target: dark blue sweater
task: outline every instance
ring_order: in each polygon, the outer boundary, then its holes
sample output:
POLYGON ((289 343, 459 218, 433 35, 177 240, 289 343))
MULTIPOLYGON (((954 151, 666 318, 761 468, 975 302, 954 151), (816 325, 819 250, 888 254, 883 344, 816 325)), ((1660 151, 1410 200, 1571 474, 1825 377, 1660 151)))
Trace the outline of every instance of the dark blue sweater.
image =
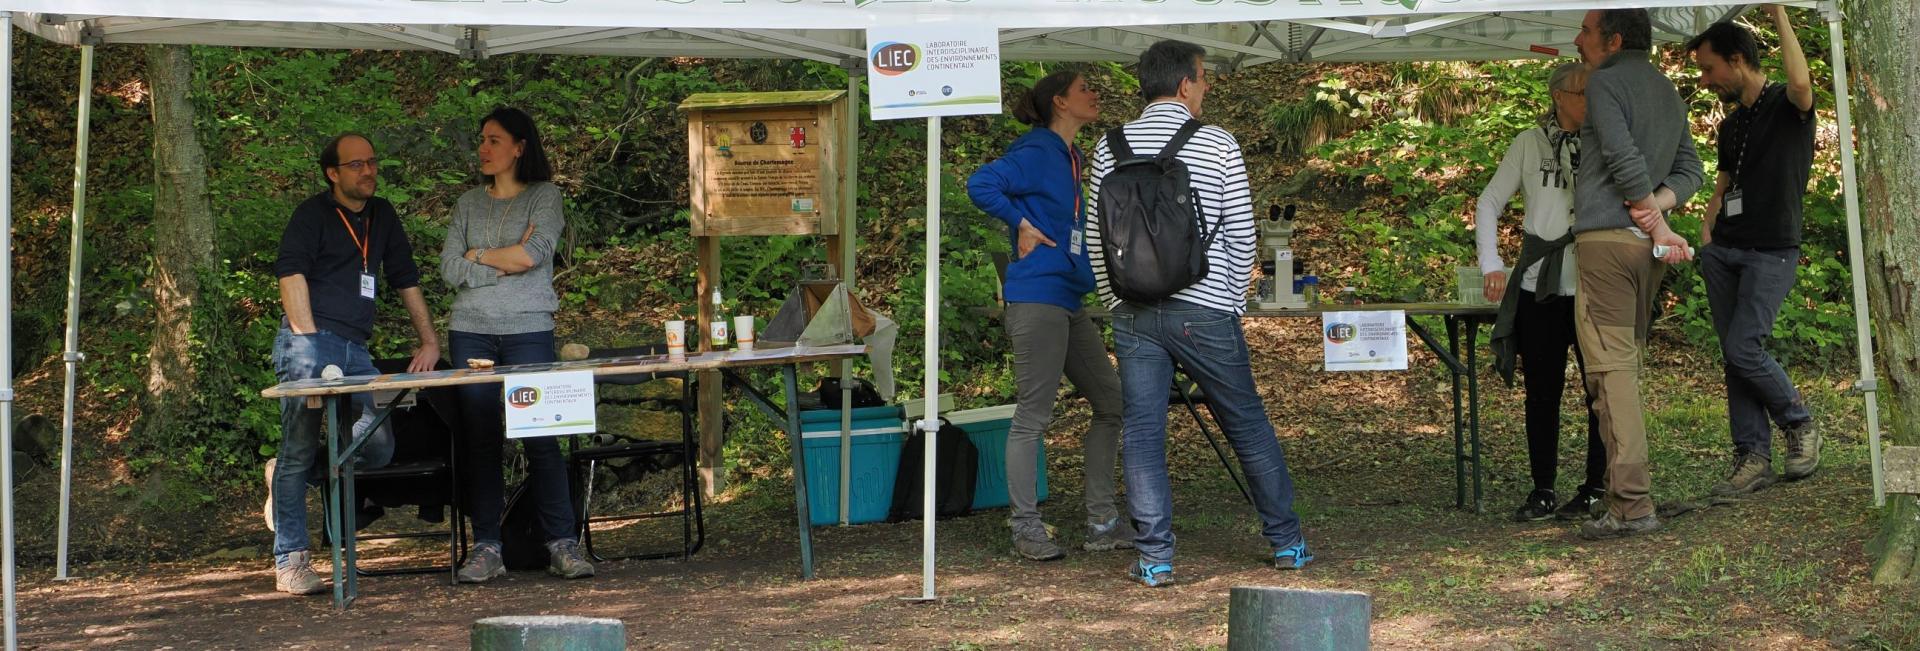
POLYGON ((1041 231, 1058 246, 1039 245, 1031 253, 1010 263, 1002 292, 1009 303, 1045 303, 1073 311, 1081 309, 1085 295, 1094 290, 1094 278, 1084 246, 1078 254, 1071 252, 1072 231, 1084 227, 1086 207, 1077 167, 1086 158, 1049 128, 1036 127, 1016 140, 1002 157, 983 166, 968 181, 968 193, 977 208, 1006 223, 1017 256, 1018 226, 1023 219, 1041 231))

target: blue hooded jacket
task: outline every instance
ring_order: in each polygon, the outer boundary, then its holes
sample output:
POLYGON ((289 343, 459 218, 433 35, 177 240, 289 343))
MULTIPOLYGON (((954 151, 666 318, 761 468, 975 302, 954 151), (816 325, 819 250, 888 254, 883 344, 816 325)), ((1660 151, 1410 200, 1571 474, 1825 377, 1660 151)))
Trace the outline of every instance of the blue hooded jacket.
POLYGON ((1086 160, 1082 154, 1049 128, 1037 127, 1015 140, 1003 156, 985 165, 970 177, 967 185, 970 198, 980 210, 1008 224, 1010 241, 1017 256, 1018 224, 1025 219, 1058 245, 1039 244, 1031 253, 1012 262, 1008 267, 1002 294, 1009 303, 1044 303, 1076 312, 1083 307, 1084 297, 1094 289, 1094 277, 1084 245, 1078 255, 1071 251, 1072 232, 1083 227, 1087 207, 1082 188, 1079 164, 1086 160))

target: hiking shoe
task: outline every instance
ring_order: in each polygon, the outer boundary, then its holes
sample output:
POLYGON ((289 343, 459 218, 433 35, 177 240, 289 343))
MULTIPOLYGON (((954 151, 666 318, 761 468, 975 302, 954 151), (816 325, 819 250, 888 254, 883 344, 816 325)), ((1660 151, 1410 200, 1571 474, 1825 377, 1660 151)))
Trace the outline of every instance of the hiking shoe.
POLYGON ((267 459, 264 469, 265 481, 268 490, 268 494, 262 510, 263 515, 268 531, 277 533, 274 508, 273 491, 274 476, 278 458, 267 459))
POLYGON ((1610 512, 1598 518, 1581 524, 1578 528, 1578 534, 1581 538, 1589 540, 1598 540, 1620 538, 1654 532, 1662 527, 1657 515, 1652 514, 1632 520, 1621 520, 1610 512))
POLYGON ((1787 440, 1788 454, 1784 463, 1784 478, 1789 481, 1796 481, 1811 476, 1819 466, 1819 455, 1822 441, 1813 420, 1811 419, 1787 428, 1782 432, 1787 440))
POLYGON ((1171 563, 1151 563, 1143 559, 1139 559, 1129 568, 1128 577, 1147 587, 1164 587, 1173 583, 1173 569, 1171 563))
POLYGON ((1116 518, 1103 525, 1089 524, 1083 549, 1087 551, 1105 551, 1134 548, 1134 543, 1137 533, 1127 518, 1116 518))
POLYGON ((1593 511, 1595 505, 1601 503, 1605 492, 1582 487, 1575 496, 1559 506, 1553 513, 1556 518, 1563 521, 1571 521, 1590 520, 1595 518, 1593 511))
POLYGON ((1288 547, 1275 551, 1273 558, 1274 568, 1284 570, 1296 570, 1301 569, 1308 563, 1312 561, 1314 557, 1303 540, 1288 547))
POLYGON ((1544 520, 1553 517, 1557 501, 1555 493, 1549 489, 1534 489, 1519 508, 1514 513, 1513 520, 1517 522, 1527 522, 1544 520))
POLYGON ((1776 478, 1768 458, 1762 455, 1747 453, 1736 459, 1729 477, 1711 488, 1710 493, 1716 496, 1737 496, 1755 493, 1775 483, 1776 478))
POLYGON ((321 578, 311 567, 311 552, 306 550, 286 553, 275 560, 275 590, 295 595, 310 595, 323 592, 326 586, 321 578))
POLYGON ((1012 534, 1012 544, 1018 555, 1029 560, 1040 561, 1056 560, 1065 557, 1064 550, 1052 540, 1050 532, 1043 526, 1016 527, 1012 534))
POLYGON ((507 573, 500 548, 497 543, 486 543, 482 542, 473 545, 466 560, 456 573, 457 580, 462 583, 483 583, 507 573))
POLYGON ((594 576, 595 568, 584 556, 577 539, 565 538, 548 542, 546 546, 550 555, 550 561, 547 571, 551 575, 565 579, 576 579, 594 576))

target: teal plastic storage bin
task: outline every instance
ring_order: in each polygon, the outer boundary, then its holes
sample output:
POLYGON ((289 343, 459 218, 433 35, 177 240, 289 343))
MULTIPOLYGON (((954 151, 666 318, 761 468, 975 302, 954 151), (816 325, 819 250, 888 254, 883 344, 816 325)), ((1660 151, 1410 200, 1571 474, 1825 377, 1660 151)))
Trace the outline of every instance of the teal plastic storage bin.
MULTIPOLYGON (((899 406, 856 409, 851 435, 849 524, 885 521, 890 507, 899 459, 905 441, 899 406)), ((817 526, 839 523, 840 435, 838 410, 802 411, 802 435, 811 524, 817 526)))
MULTIPOLYGON (((1003 405, 995 407, 951 412, 943 415, 951 422, 966 431, 979 452, 973 509, 989 509, 1009 506, 1005 466, 1007 437, 1015 405, 1003 405)), ((1045 501, 1049 494, 1046 468, 1044 442, 1042 439, 1040 453, 1036 458, 1037 472, 1037 493, 1040 501, 1045 501)))

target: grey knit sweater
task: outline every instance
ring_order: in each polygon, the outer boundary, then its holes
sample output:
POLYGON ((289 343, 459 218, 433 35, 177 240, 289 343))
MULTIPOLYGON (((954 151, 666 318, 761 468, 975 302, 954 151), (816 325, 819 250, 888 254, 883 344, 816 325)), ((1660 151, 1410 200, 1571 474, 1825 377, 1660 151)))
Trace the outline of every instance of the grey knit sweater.
POLYGON ((506 335, 553 330, 557 298, 552 286, 552 255, 564 225, 560 190, 549 182, 530 184, 512 199, 494 199, 483 186, 471 189, 457 200, 441 254, 441 276, 457 291, 451 313, 450 330, 490 335, 506 335), (520 273, 503 276, 493 267, 466 260, 466 251, 478 248, 497 249, 518 244, 530 223, 534 229, 523 245, 534 264, 532 268, 520 273))
POLYGON ((1690 135, 1686 104, 1680 98, 1673 83, 1652 64, 1647 50, 1623 50, 1606 59, 1589 77, 1587 88, 1588 118, 1581 131, 1582 159, 1576 173, 1573 233, 1634 226, 1624 201, 1643 198, 1663 184, 1673 191, 1682 206, 1704 185, 1704 174, 1690 135))

